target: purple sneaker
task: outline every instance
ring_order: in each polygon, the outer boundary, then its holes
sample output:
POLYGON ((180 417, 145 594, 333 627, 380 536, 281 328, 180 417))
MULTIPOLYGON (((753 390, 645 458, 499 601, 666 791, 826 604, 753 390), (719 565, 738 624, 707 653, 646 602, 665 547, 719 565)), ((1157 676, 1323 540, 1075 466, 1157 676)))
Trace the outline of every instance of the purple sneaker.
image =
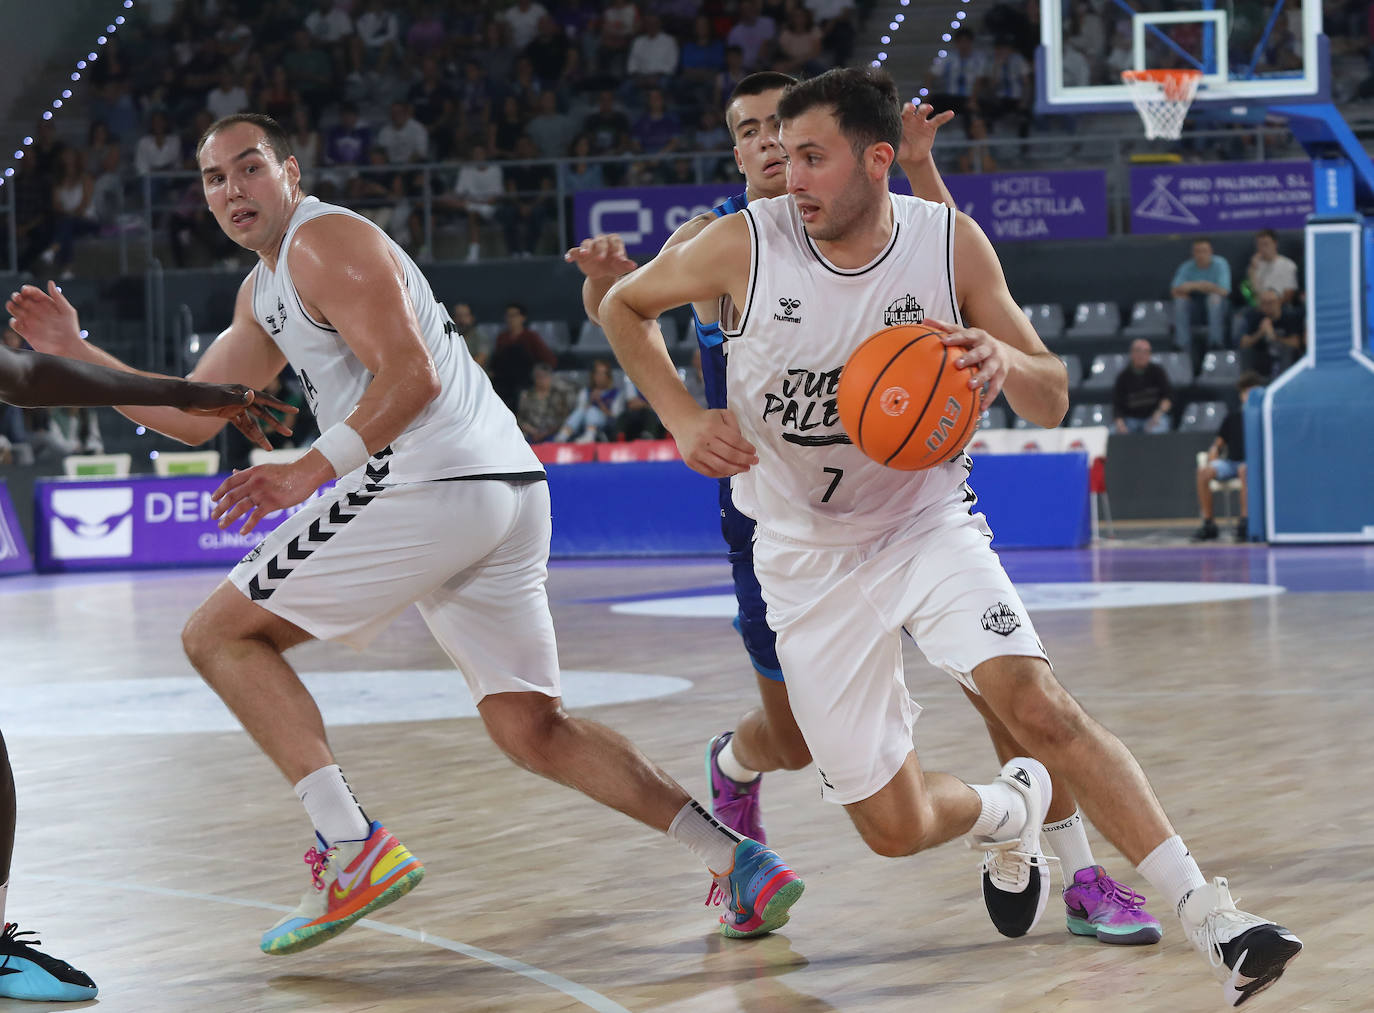
POLYGON ((731 730, 710 740, 706 753, 706 774, 711 787, 711 811, 713 816, 744 837, 766 845, 766 837, 762 824, 758 798, 762 779, 762 775, 747 783, 736 782, 721 771, 716 761, 716 756, 734 734, 731 730))
POLYGON ((1156 944, 1162 936, 1161 924, 1144 907, 1145 897, 1113 880, 1100 865, 1076 871, 1073 885, 1064 891, 1063 897, 1066 905, 1068 930, 1075 935, 1094 936, 1103 943, 1126 945, 1156 944))

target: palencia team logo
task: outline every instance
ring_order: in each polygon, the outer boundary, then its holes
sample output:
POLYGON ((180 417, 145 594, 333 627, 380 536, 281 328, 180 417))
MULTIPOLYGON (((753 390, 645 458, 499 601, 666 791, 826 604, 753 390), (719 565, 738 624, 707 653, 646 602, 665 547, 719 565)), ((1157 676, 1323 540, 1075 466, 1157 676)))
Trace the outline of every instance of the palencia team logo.
POLYGON ((884 326, 910 325, 922 323, 925 316, 924 309, 912 295, 908 294, 893 301, 886 309, 884 313, 884 326))
POLYGON ((1000 601, 985 611, 981 621, 984 629, 1007 637, 1021 625, 1019 616, 1007 605, 1000 601))

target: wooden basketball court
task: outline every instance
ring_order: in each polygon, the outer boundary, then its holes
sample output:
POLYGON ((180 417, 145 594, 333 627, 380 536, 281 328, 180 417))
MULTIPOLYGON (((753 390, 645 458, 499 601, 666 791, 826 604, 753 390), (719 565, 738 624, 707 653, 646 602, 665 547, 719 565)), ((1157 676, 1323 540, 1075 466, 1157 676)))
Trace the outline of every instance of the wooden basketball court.
MULTIPOLYGON (((140 1011, 732 1011, 1179 1011, 1220 1009, 1220 991, 1168 912, 1160 946, 1117 949, 1068 935, 1056 900, 1032 935, 1012 942, 995 934, 981 905, 977 854, 958 843, 904 861, 867 853, 839 807, 821 803, 814 770, 768 776, 763 796, 770 841, 808 882, 790 924, 771 939, 731 943, 715 936, 705 874, 687 852, 620 816, 511 766, 486 739, 476 718, 444 716, 445 661, 412 611, 364 654, 314 644, 293 655, 327 705, 362 723, 333 726, 332 744, 371 816, 384 820, 428 866, 419 890, 325 946, 294 957, 266 958, 257 938, 305 889, 310 828, 293 793, 245 735, 229 727, 184 660, 177 635, 185 615, 221 576, 216 571, 170 572, 102 577, 12 578, 0 584, 4 624, 0 714, 19 782, 20 820, 8 914, 100 984, 100 1009, 140 1011)), ((1262 1011, 1357 1011, 1374 1007, 1368 899, 1374 886, 1374 816, 1367 781, 1374 764, 1370 621, 1374 611, 1374 552, 1368 549, 1259 551, 1222 547, 1186 556, 1135 549, 1135 563, 1112 551, 1005 558, 1017 580, 1079 581, 1085 599, 1031 611, 1064 682, 1134 749, 1206 873, 1228 875, 1242 907, 1284 922, 1305 940, 1306 952, 1280 984, 1246 1008, 1262 1011), (1095 607, 1093 580, 1284 583, 1287 593, 1187 604, 1095 607)), ((626 733, 695 793, 704 794, 703 745, 754 701, 753 676, 727 618, 614 613, 604 599, 669 598, 679 604, 724 591, 730 577, 723 561, 558 564, 549 581, 570 694, 612 701, 581 709, 626 733)), ((998 767, 979 721, 951 683, 908 647, 908 682, 923 708, 915 738, 924 764, 979 781, 998 767)), ((1099 858, 1132 887, 1148 887, 1093 833, 1099 858)))

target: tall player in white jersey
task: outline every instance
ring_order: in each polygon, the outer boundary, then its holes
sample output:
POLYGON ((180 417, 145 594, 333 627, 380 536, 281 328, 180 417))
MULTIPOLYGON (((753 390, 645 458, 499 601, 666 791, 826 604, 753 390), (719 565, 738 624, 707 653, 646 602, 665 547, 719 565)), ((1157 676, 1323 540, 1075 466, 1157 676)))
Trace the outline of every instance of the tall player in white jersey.
MULTIPOLYGON (((785 681, 776 656, 776 637, 766 622, 765 607, 753 568, 754 523, 732 504, 728 479, 723 479, 720 507, 738 605, 736 625, 753 664, 763 706, 746 713, 731 731, 714 737, 706 748, 713 814, 745 837, 765 841, 760 801, 762 773, 779 769, 798 770, 811 764, 810 752, 790 708, 785 681)), ((1052 771, 1052 798, 1044 826, 1045 839, 1061 862, 1067 930, 1114 945, 1152 944, 1161 938, 1160 922, 1145 908, 1145 897, 1116 882, 1096 860, 1071 789, 1052 771)), ((744 77, 732 92, 724 115, 735 142, 734 159, 747 184, 744 196, 680 225, 664 246, 665 250, 693 238, 723 213, 731 213, 748 202, 786 194, 786 168, 778 142, 778 103, 785 87, 796 82, 786 75, 765 71, 744 77)), ((902 107, 902 138, 896 157, 915 194, 940 204, 955 205, 931 156, 935 135, 954 113, 933 114, 932 106, 907 104, 902 107)), ((635 268, 618 234, 594 236, 566 254, 584 271, 583 302, 589 318, 599 323, 599 304, 616 280, 635 268)), ((693 304, 704 376, 714 371, 706 386, 708 408, 725 407, 727 344, 720 336, 722 304, 693 304)), ((1025 751, 976 693, 964 687, 965 694, 983 716, 1000 759, 1004 762, 1025 751)), ((1003 922, 998 928, 1015 931, 1023 927, 1003 922)))
POLYGON ((1003 390, 1016 413, 1041 426, 1058 426, 1067 408, 1067 376, 1012 300, 992 246, 971 218, 939 205, 887 193, 887 177, 902 130, 895 86, 881 71, 834 70, 786 90, 779 106, 781 144, 788 158, 788 193, 724 217, 616 284, 600 305, 600 318, 624 367, 677 440, 689 465, 710 476, 733 475, 735 502, 758 521, 755 560, 796 718, 816 761, 826 799, 844 804, 864 840, 880 855, 908 855, 967 833, 985 850, 983 890, 993 920, 1029 929, 1043 910, 1047 881, 1039 839, 1050 787, 1044 766, 1025 756, 1007 763, 994 784, 971 786, 950 775, 923 771, 911 744, 917 708, 903 685, 899 634, 906 628, 930 661, 978 694, 1024 747, 1056 768, 1076 793, 1086 814, 1175 909, 1191 942, 1219 974, 1228 1003, 1238 1005, 1275 981, 1302 945, 1286 928, 1236 909, 1224 878, 1207 881, 1165 815, 1139 765, 1118 739, 1088 716, 1056 680, 1029 616, 995 555, 983 516, 971 513, 967 458, 915 474, 883 469, 850 444, 834 413, 835 379, 854 347, 914 304, 948 331, 942 338, 990 399, 1003 390), (678 305, 723 297, 739 308, 729 329, 729 410, 701 410, 676 376, 655 320, 678 305))
MULTIPOLYGON (((261 949, 272 954, 291 953, 319 944, 413 888, 424 874, 420 864, 385 827, 365 815, 331 754, 318 706, 281 653, 310 639, 332 639, 361 648, 412 602, 466 680, 491 738, 519 765, 576 789, 673 837, 702 859, 715 878, 712 894, 729 900, 718 931, 732 937, 761 935, 784 923, 803 883, 772 851, 727 829, 618 733, 563 711, 555 638, 545 588, 550 535, 550 503, 544 471, 417 267, 379 228, 356 214, 301 194, 299 166, 278 123, 258 114, 235 114, 209 127, 197 150, 207 202, 225 233, 261 258, 240 287, 233 321, 197 364, 193 379, 267 384, 289 362, 297 371, 323 432, 310 451, 292 464, 264 464, 230 476, 213 496, 222 528, 241 520, 246 533, 272 511, 299 504, 328 479, 339 479, 333 491, 299 510, 247 555, 186 623, 182 639, 189 659, 296 789, 319 838, 305 855, 313 881, 299 907, 263 934, 261 949)), ((27 287, 12 302, 23 333, 44 350, 126 368, 80 339, 75 310, 59 295, 27 287)), ((220 429, 170 410, 125 408, 128 417, 190 444, 203 443, 220 429)))

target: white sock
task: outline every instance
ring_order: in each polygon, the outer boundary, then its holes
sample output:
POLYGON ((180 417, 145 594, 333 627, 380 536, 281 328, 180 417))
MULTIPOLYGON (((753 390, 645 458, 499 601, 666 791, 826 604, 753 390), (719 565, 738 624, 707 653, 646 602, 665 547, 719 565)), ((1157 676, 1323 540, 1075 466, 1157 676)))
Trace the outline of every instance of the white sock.
POLYGON ((2 929, 6 923, 4 918, 7 894, 8 886, 8 880, 0 886, 0 929, 2 929))
POLYGON ((738 783, 748 783, 760 776, 759 772, 747 768, 736 758, 733 748, 736 736, 732 734, 716 756, 716 762, 722 773, 732 780, 738 783))
POLYGON ((987 785, 969 785, 978 794, 982 803, 982 810, 970 833, 977 837, 992 839, 1009 839, 1021 832, 1027 819, 1024 797, 1005 783, 995 782, 987 785))
POLYGON ((1178 835, 1174 835, 1159 845, 1137 866, 1137 870, 1168 903, 1177 912, 1181 903, 1190 892, 1207 884, 1197 864, 1178 835))
POLYGON ((369 833, 369 821, 336 763, 313 771, 294 786, 316 830, 328 846, 343 841, 365 840, 369 833))
POLYGON ((1098 865, 1091 850, 1081 812, 1076 810, 1070 817, 1058 822, 1045 824, 1043 828, 1043 839, 1061 862, 1061 868, 1066 885, 1073 886, 1075 872, 1098 865))
POLYGON ((675 817, 668 830, 668 836, 688 848, 704 862, 713 875, 727 873, 733 868, 735 848, 743 838, 714 818, 694 800, 690 800, 675 817))

